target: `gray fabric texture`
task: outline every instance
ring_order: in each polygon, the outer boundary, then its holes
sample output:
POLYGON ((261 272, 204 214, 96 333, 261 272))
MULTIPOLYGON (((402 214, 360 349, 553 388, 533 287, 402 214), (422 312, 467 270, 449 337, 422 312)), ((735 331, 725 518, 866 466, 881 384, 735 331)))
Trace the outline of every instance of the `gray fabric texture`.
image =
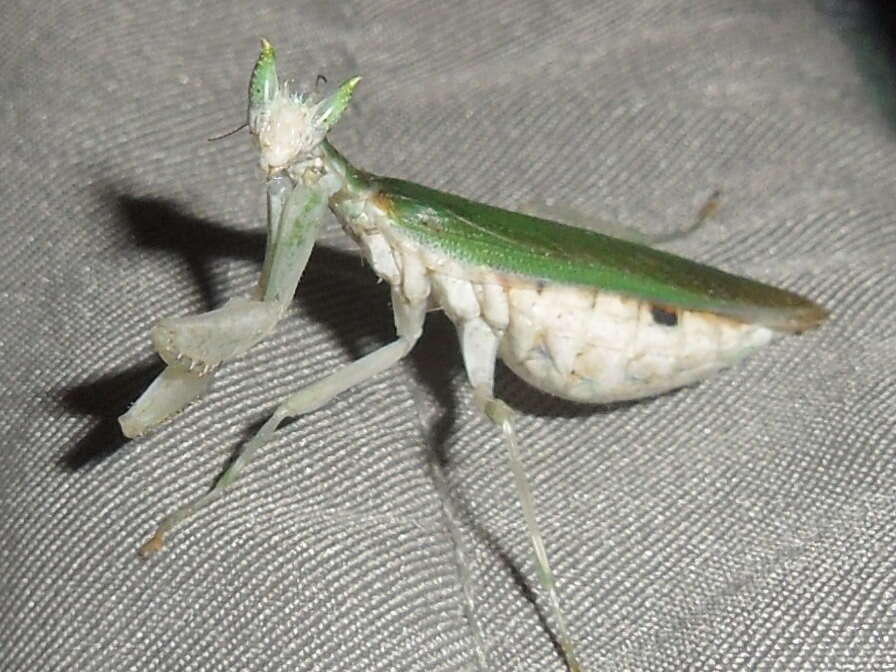
POLYGON ((0 470, 0 670, 473 670, 472 631, 462 612, 451 541, 426 459, 432 449, 443 459, 475 587, 476 610, 495 670, 561 670, 500 437, 471 407, 452 328, 442 315, 430 315, 425 336, 407 362, 284 429, 230 495, 174 533, 167 551, 147 563, 135 554, 164 513, 208 488, 245 436, 288 391, 389 341, 393 334, 387 295, 333 221, 328 220, 291 313, 274 337, 223 370, 207 399, 144 440, 124 442, 114 421, 159 369, 147 332, 159 317, 203 311, 250 291, 264 247, 262 183, 245 133, 213 144, 205 140, 242 121, 247 81, 261 35, 278 45, 282 72, 299 78, 365 76, 332 141, 357 165, 507 207, 546 197, 651 234, 686 227, 709 192, 723 188, 721 211, 700 232, 671 246, 674 251, 807 294, 831 308, 833 318, 819 330, 783 340, 719 377, 671 395, 607 409, 576 406, 539 394, 502 369, 497 390, 514 408, 547 542, 581 659, 587 670, 880 670, 896 668, 896 476, 893 374, 896 363, 896 145, 892 65, 862 23, 866 9, 856 3, 749 0, 663 0, 438 2, 12 2, 4 8, 0 183, 2 396, 0 470), (418 422, 416 395, 424 397, 425 433, 418 422))

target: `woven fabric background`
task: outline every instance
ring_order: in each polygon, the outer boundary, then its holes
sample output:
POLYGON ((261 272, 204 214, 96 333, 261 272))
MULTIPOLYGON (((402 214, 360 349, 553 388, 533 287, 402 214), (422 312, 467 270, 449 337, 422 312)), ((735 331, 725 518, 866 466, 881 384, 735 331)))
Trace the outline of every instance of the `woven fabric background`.
POLYGON ((548 197, 651 234, 684 228, 712 189, 723 188, 722 209, 700 232, 671 246, 677 252, 807 294, 832 309, 832 320, 817 331, 783 340, 713 381, 656 399, 609 409, 578 407, 537 393, 503 370, 497 389, 519 412, 518 427, 562 594, 586 670, 883 670, 896 668, 896 392, 896 111, 892 96, 896 72, 869 5, 852 2, 729 0, 484 1, 34 2, 7 0, 3 9, 0 152, 0 347, 4 356, 0 382, 0 670, 254 670, 425 671, 474 669, 471 629, 462 612, 450 537, 427 463, 433 449, 444 463, 476 587, 476 610, 495 670, 561 670, 500 437, 471 407, 451 324, 436 314, 409 361, 286 427, 230 495, 173 534, 168 551, 145 563, 135 553, 165 512, 206 490, 248 433, 288 391, 389 341, 393 335, 386 288, 376 283, 334 221, 328 221, 289 317, 274 337, 222 371, 208 399, 146 439, 124 443, 114 421, 159 369, 147 331, 161 317, 202 311, 249 291, 259 271, 263 245, 261 181, 245 134, 211 144, 205 140, 242 122, 248 76, 262 35, 278 45, 282 74, 365 77, 332 140, 357 165, 505 206, 548 197), (418 421, 415 396, 422 396, 426 432, 418 421))

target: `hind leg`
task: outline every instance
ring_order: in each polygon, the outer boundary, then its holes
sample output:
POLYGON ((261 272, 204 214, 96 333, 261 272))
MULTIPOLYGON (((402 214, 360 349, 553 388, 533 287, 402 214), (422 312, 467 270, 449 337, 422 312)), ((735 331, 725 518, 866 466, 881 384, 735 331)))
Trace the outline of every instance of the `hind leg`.
POLYGON ((708 219, 715 215, 719 207, 721 191, 716 189, 707 199, 698 211, 693 222, 686 227, 667 234, 648 235, 636 229, 563 205, 534 200, 522 205, 520 211, 527 214, 564 223, 643 245, 655 245, 672 242, 686 237, 699 230, 708 219))

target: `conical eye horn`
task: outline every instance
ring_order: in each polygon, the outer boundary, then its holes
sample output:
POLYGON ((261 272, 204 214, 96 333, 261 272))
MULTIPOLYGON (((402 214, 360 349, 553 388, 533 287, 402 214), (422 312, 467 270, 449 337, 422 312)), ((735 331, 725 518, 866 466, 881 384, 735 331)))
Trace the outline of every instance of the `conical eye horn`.
POLYGON ((276 70, 276 53, 272 45, 267 40, 261 39, 261 50, 250 78, 247 122, 252 133, 257 135, 269 117, 271 105, 278 92, 278 80, 276 70))
POLYGON ((314 117, 314 125, 328 130, 336 124, 347 106, 354 89, 361 79, 359 75, 342 83, 336 91, 318 104, 314 117))

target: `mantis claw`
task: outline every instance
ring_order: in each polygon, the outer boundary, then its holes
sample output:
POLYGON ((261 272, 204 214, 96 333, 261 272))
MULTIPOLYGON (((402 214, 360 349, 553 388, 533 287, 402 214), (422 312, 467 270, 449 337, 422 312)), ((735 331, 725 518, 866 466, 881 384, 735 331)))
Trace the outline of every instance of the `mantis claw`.
POLYGON ((242 299, 233 299, 220 308, 200 315, 163 319, 152 330, 152 340, 159 354, 168 366, 125 414, 118 419, 124 434, 130 438, 141 436, 175 415, 206 392, 211 380, 213 370, 223 362, 245 352, 273 331, 282 312, 282 306, 273 302, 242 299))
POLYGON ((231 300, 221 308, 198 315, 162 319, 151 331, 152 341, 161 358, 170 366, 203 376, 227 360, 241 355, 273 331, 282 312, 282 306, 272 302, 237 298, 231 300))
POLYGON ((193 401, 205 393, 209 386, 212 376, 201 376, 179 367, 167 366, 124 415, 118 418, 124 435, 129 438, 139 437, 177 414, 193 401))

